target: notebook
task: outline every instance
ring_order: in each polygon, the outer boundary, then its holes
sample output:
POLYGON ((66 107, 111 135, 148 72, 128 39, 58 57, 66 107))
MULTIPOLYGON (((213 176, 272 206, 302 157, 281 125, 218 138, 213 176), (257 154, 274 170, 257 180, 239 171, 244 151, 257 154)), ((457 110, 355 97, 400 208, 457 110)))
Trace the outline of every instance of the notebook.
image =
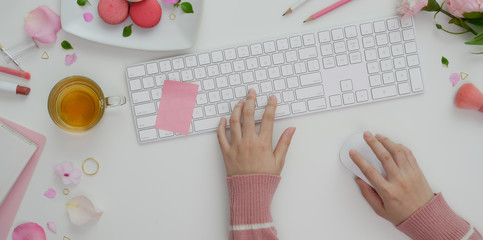
POLYGON ((28 162, 32 157, 38 146, 33 142, 4 123, 5 122, 0 121, 0 205, 2 204, 10 190, 25 167, 28 162))

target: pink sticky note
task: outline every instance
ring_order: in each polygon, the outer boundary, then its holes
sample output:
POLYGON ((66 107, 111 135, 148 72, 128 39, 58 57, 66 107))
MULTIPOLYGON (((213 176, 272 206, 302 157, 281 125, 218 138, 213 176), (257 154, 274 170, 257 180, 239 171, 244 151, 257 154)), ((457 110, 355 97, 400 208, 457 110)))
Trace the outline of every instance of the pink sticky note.
POLYGON ((198 85, 175 81, 165 80, 164 83, 161 100, 160 101, 158 114, 156 120, 155 128, 169 131, 185 135, 188 135, 198 89, 198 85))

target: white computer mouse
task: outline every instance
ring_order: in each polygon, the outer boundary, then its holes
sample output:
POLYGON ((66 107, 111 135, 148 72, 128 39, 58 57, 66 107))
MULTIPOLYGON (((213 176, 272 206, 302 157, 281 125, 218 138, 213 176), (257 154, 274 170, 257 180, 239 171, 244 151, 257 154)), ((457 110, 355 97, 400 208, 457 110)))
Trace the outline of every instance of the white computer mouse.
POLYGON ((366 142, 363 137, 363 133, 356 133, 358 134, 351 135, 346 141, 343 145, 340 151, 340 159, 344 166, 353 173, 367 183, 372 186, 372 185, 357 166, 352 160, 349 155, 349 150, 353 149, 357 151, 378 171, 385 177, 386 175, 385 171, 381 163, 375 154, 370 147, 366 142))

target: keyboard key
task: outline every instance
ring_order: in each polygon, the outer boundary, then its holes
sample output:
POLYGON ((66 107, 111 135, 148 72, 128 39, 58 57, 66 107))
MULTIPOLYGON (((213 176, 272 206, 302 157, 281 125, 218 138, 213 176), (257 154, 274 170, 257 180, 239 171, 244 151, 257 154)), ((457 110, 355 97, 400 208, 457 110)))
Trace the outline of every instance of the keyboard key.
POLYGON ((296 77, 289 77, 291 78, 287 78, 287 84, 288 88, 295 88, 299 86, 298 78, 296 77))
POLYGON ((136 120, 138 128, 142 128, 153 127, 155 126, 155 122, 157 117, 157 115, 153 115, 151 116, 143 117, 139 118, 136 120))
MULTIPOLYGON (((302 86, 310 85, 313 84, 322 83, 322 78, 320 73, 318 72, 316 73, 314 73, 302 75, 300 77, 300 82, 302 86)), ((297 84, 298 86, 298 81, 297 84)))
POLYGON ((267 78, 267 73, 265 69, 259 69, 261 70, 256 70, 255 73, 255 77, 257 81, 266 80, 267 78))
POLYGON ((319 41, 321 43, 330 42, 331 40, 330 34, 329 31, 323 31, 318 33, 319 41))
POLYGON ((307 62, 308 70, 311 71, 316 71, 320 69, 320 64, 318 59, 314 59, 316 60, 311 60, 307 62))
POLYGON ((341 89, 342 92, 351 91, 353 90, 352 80, 350 79, 346 79, 348 80, 344 80, 340 81, 340 85, 341 89))
POLYGON ((294 36, 289 39, 291 48, 297 48, 302 46, 302 38, 299 36, 294 36))
POLYGON ((355 103, 355 100, 354 93, 350 92, 352 93, 345 93, 341 96, 343 96, 343 103, 346 105, 355 103))
POLYGON ((423 84, 422 79, 421 72, 420 68, 413 68, 409 69, 409 74, 411 81, 412 91, 414 92, 418 92, 423 91, 423 84))
POLYGON ((299 52, 300 59, 303 60, 312 58, 316 58, 318 55, 317 56, 317 51, 316 47, 310 47, 308 48, 300 49, 299 52))
POLYGON ((150 100, 150 96, 148 91, 144 91, 140 92, 132 93, 132 100, 134 104, 148 101, 150 100))
POLYGON ((258 109, 254 111, 254 120, 256 121, 260 121, 263 117, 263 116, 265 109, 258 109))
POLYGON ((262 45, 260 44, 252 44, 251 46, 250 44, 250 49, 252 56, 261 55, 263 52, 262 45))
POLYGON ((361 53, 359 52, 354 52, 349 54, 349 57, 351 64, 361 63, 362 61, 361 53))
POLYGON ((340 66, 344 66, 349 64, 349 61, 347 55, 343 54, 345 55, 337 55, 336 57, 337 65, 340 66))
POLYGON ((332 39, 333 40, 335 41, 340 40, 344 38, 344 34, 342 29, 340 28, 336 28, 338 29, 334 29, 331 31, 332 39))
POLYGON ((378 86, 382 84, 382 80, 380 75, 371 75, 373 76, 369 76, 369 78, 370 86, 375 87, 373 86, 378 86))
POLYGON ((348 26, 350 27, 345 27, 345 34, 347 38, 353 38, 357 36, 357 30, 355 26, 348 26))
POLYGON ((203 117, 203 112, 202 107, 196 107, 195 109, 194 107, 193 116, 194 119, 203 117))
POLYGON ((306 66, 304 62, 298 62, 294 64, 295 72, 297 74, 303 73, 307 72, 307 70, 306 66))
POLYGON ((264 56, 262 56, 259 58, 260 62, 260 66, 263 67, 269 66, 273 63, 271 63, 271 59, 270 56, 266 55, 264 56))
POLYGON ((325 98, 320 98, 316 99, 310 100, 306 103, 308 103, 308 107, 309 111, 314 111, 322 109, 325 109, 327 107, 326 104, 325 98))
POLYGON ((133 91, 141 89, 141 83, 139 79, 137 79, 129 81, 131 91, 133 91))
POLYGON ((325 56, 333 54, 333 51, 332 44, 328 43, 330 44, 327 44, 321 45, 321 52, 322 56, 325 56))
POLYGON ((268 69, 268 74, 271 79, 280 77, 280 69, 277 67, 273 67, 268 69))
POLYGON ((295 51, 289 51, 285 53, 287 62, 293 62, 298 60, 297 52, 295 51))
POLYGON ((204 107, 205 113, 207 117, 216 115, 216 110, 215 105, 208 105, 204 107))
POLYGON ((217 65, 211 65, 207 67, 207 72, 209 77, 211 77, 219 75, 219 70, 217 65))
POLYGON ((248 58, 246 61, 248 71, 249 70, 258 68, 258 62, 257 58, 248 58))
POLYGON ((369 37, 363 37, 363 44, 364 48, 370 48, 375 46, 375 42, 373 37, 371 36, 367 36, 369 37))
POLYGON ((396 82, 395 81, 394 74, 391 72, 387 73, 384 73, 382 77, 383 79, 384 84, 388 84, 396 82))
POLYGON ((224 102, 223 103, 219 103, 217 106, 219 114, 225 114, 230 112, 230 107, 229 109, 228 103, 224 102))
POLYGON ((230 85, 234 86, 236 85, 240 85, 242 82, 239 74, 233 74, 229 76, 229 79, 230 85))
POLYGON ((342 105, 342 100, 340 95, 333 95, 329 97, 329 100, 331 107, 337 107, 342 105))
POLYGON ((403 18, 399 19, 401 20, 401 26, 404 28, 411 27, 413 25, 412 22, 412 18, 403 18))
POLYGON ((390 53, 389 47, 382 47, 378 49, 379 58, 387 58, 391 56, 390 53))
POLYGON ((379 64, 376 62, 372 62, 367 64, 368 73, 370 74, 379 72, 379 64))
POLYGON ((365 23, 360 25, 361 33, 363 35, 368 35, 373 33, 372 24, 373 23, 365 23))
POLYGON ((220 92, 218 91, 212 91, 214 92, 210 92, 208 95, 210 103, 211 102, 217 102, 221 100, 220 92))
MULTIPOLYGON (((282 79, 278 79, 280 80, 276 80, 273 82, 275 91, 279 91, 282 90, 286 88, 285 85, 285 81, 282 79)), ((263 86, 262 88, 262 93, 263 91, 263 86)))
POLYGON ((276 51, 275 44, 275 42, 273 41, 266 41, 268 42, 264 42, 263 46, 264 46, 265 53, 271 53, 276 51))
MULTIPOLYGON (((283 103, 282 102, 282 100, 281 93, 277 92, 271 95, 274 95, 277 99, 277 104, 283 103)), ((278 104, 277 109, 279 106, 278 104)))
POLYGON ((381 61, 381 71, 388 71, 393 69, 393 67, 392 60, 390 59, 386 60, 381 61))
POLYGON ((352 40, 348 40, 347 43, 348 50, 351 51, 359 50, 359 44, 358 39, 350 39, 352 40))
POLYGON ((402 41, 401 33, 398 30, 397 32, 393 32, 389 33, 389 38, 391 43, 397 43, 402 41))
POLYGON ((223 60, 223 55, 222 51, 216 51, 211 53, 211 57, 213 61, 213 63, 215 63, 222 62, 223 60))
POLYGON ((275 116, 275 117, 279 117, 288 115, 290 114, 290 110, 288 105, 279 105, 276 107, 275 116))
POLYGON ((223 88, 228 86, 228 82, 227 77, 224 76, 216 78, 216 86, 219 88, 223 88))
POLYGON ((406 66, 406 62, 404 57, 398 57, 400 58, 395 58, 394 61, 394 65, 395 69, 399 69, 407 67, 406 66))
POLYGON ((207 53, 203 53, 198 55, 198 60, 200 65, 206 65, 211 63, 209 54, 207 53))
POLYGON ((202 90, 201 81, 195 81, 190 83, 193 84, 198 85, 198 92, 201 92, 202 90))
POLYGON ((153 102, 152 102, 140 105, 138 105, 134 106, 134 111, 136 116, 139 116, 148 114, 155 113, 155 106, 153 102))
POLYGON ((164 81, 167 80, 167 76, 163 74, 164 75, 159 75, 155 76, 156 85, 159 86, 160 86, 164 85, 164 81))
POLYGON ((405 54, 404 53, 403 48, 401 44, 397 44, 399 45, 395 45, 391 46, 391 48, 393 56, 397 56, 405 54))
POLYGON ((184 68, 184 63, 182 58, 177 58, 172 60, 173 68, 174 70, 178 70, 184 68))
POLYGON ((311 34, 307 34, 303 35, 303 42, 305 46, 314 45, 315 43, 315 38, 314 34, 310 33, 311 34))
POLYGON ((249 50, 248 46, 242 46, 237 48, 238 57, 241 58, 250 56, 249 50))
POLYGON ((230 115, 225 115, 220 117, 220 116, 212 118, 209 118, 201 120, 197 120, 193 121, 195 131, 199 132, 200 131, 212 130, 217 128, 220 121, 221 117, 223 117, 227 119, 227 123, 228 121, 229 123, 230 115))
POLYGON ((380 34, 376 35, 376 42, 378 46, 385 45, 387 45, 389 42, 387 34, 380 34))
POLYGON ((332 68, 336 66, 335 59, 334 57, 325 57, 327 58, 323 58, 323 65, 325 69, 327 69, 332 68))
POLYGON ((141 141, 148 141, 150 140, 157 139, 158 136, 157 135, 156 129, 153 128, 153 129, 139 131, 140 142, 141 141))
POLYGON ((206 76, 205 68, 201 67, 199 68, 195 68, 194 71, 195 78, 198 79, 205 78, 206 76))
POLYGON ((128 77, 131 78, 139 77, 142 76, 146 75, 145 69, 143 64, 139 66, 131 67, 127 68, 128 77))
POLYGON ((414 30, 412 29, 405 29, 407 30, 403 30, 402 35, 403 35, 403 39, 406 41, 415 39, 415 37, 414 30))
POLYGON ((223 63, 221 64, 220 65, 220 70, 221 74, 228 74, 232 72, 233 72, 232 67, 230 63, 223 63))
POLYGON ((191 67, 197 66, 197 61, 196 56, 192 55, 190 56, 185 57, 186 67, 192 68, 191 67))
POLYGON ((346 47, 345 42, 338 42, 334 43, 334 49, 335 53, 341 53, 346 51, 346 47))
POLYGON ((189 70, 185 70, 181 71, 181 76, 183 81, 190 81, 194 79, 194 77, 192 71, 188 69, 189 70))
POLYGON ((171 72, 169 73, 168 74, 168 79, 174 81, 181 81, 181 78, 179 72, 171 72))
POLYGON ((158 73, 158 68, 157 63, 148 63, 150 64, 146 64, 147 73, 149 74, 153 74, 158 73))
POLYGON ((162 89, 160 88, 155 89, 151 90, 152 99, 154 100, 158 100, 160 99, 162 94, 162 89))
POLYGON ((236 98, 243 98, 247 96, 247 90, 245 86, 239 86, 234 89, 236 98))
POLYGON ((245 68, 245 64, 243 60, 237 60, 239 61, 234 61, 233 64, 233 68, 235 72, 238 72, 243 71, 247 68, 245 68))
POLYGON ((268 101, 268 100, 267 96, 263 96, 263 95, 261 96, 257 96, 256 99, 256 103, 257 107, 265 107, 267 105, 268 101))
POLYGON ((161 138, 165 138, 171 136, 172 136, 175 134, 172 132, 158 129, 159 137, 161 138))
POLYGON ((296 102, 291 104, 292 112, 295 114, 303 113, 307 111, 307 108, 305 102, 296 102))
POLYGON ((262 82, 260 85, 262 93, 268 93, 273 91, 273 87, 271 82, 269 81, 265 81, 267 82, 262 82))
POLYGON ((374 88, 371 90, 373 99, 375 100, 383 98, 392 97, 397 95, 396 86, 394 85, 390 85, 386 86, 378 88, 374 88))
POLYGON ((206 93, 200 93, 197 95, 196 102, 198 105, 202 105, 206 103, 207 103, 207 97, 206 93))
POLYGON ((215 88, 215 86, 214 79, 206 79, 208 80, 204 80, 203 83, 203 88, 206 90, 211 90, 215 88))
POLYGON ((357 102, 363 102, 368 101, 368 95, 366 90, 359 90, 361 91, 356 91, 356 96, 357 102))
POLYGON ((396 78, 398 82, 405 81, 409 80, 408 79, 408 74, 406 70, 399 70, 401 71, 396 71, 396 78))
POLYGON ((408 66, 410 67, 414 66, 419 65, 419 59, 417 55, 409 55, 411 56, 407 56, 407 58, 408 66))
POLYGON ((277 53, 272 55, 273 60, 273 64, 275 64, 275 65, 284 63, 285 59, 284 61, 284 54, 282 53, 277 53))
POLYGON ((385 21, 381 20, 382 21, 378 21, 374 22, 374 29, 375 33, 378 33, 386 31, 386 26, 385 21))
POLYGON ((276 41, 277 47, 278 50, 280 51, 287 50, 289 48, 288 41, 287 39, 280 39, 276 41))
POLYGON ((400 94, 402 95, 410 93, 411 90, 410 89, 409 83, 405 82, 407 83, 404 83, 398 84, 399 95, 400 94))
POLYGON ((297 99, 303 99, 321 96, 325 95, 324 94, 323 86, 322 85, 318 85, 318 86, 309 87, 305 88, 297 89, 296 92, 297 99))
POLYGON ((281 67, 282 75, 283 76, 288 76, 294 74, 294 69, 293 71, 292 65, 284 65, 281 67))
POLYGON ((388 30, 394 30, 399 29, 400 25, 399 27, 399 22, 398 18, 392 18, 387 20, 387 24, 388 30))
POLYGON ((236 52, 234 48, 231 48, 224 50, 225 58, 227 60, 231 60, 236 59, 236 52))
POLYGON ((222 90, 222 94, 223 100, 229 100, 234 98, 233 91, 233 90, 229 88, 230 89, 226 89, 222 90))
POLYGON ((405 47, 406 53, 413 53, 417 52, 417 49, 416 42, 408 42, 410 43, 405 43, 405 47))
POLYGON ((252 72, 246 72, 242 73, 243 84, 244 83, 250 83, 255 81, 255 80, 254 76, 252 72))
POLYGON ((290 102, 295 100, 295 97, 293 91, 286 91, 282 93, 283 101, 286 102, 290 102))
POLYGON ((366 61, 371 61, 377 59, 377 53, 375 49, 368 49, 370 50, 366 50, 365 53, 366 61))

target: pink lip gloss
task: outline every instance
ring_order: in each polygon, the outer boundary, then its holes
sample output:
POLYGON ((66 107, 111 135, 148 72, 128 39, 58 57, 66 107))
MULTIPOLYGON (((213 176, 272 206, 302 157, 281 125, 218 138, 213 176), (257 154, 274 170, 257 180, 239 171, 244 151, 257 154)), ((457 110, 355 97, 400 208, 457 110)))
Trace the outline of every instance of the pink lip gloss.
POLYGON ((24 95, 28 95, 30 92, 30 88, 23 86, 18 85, 13 83, 5 82, 0 81, 0 91, 12 93, 24 95))

